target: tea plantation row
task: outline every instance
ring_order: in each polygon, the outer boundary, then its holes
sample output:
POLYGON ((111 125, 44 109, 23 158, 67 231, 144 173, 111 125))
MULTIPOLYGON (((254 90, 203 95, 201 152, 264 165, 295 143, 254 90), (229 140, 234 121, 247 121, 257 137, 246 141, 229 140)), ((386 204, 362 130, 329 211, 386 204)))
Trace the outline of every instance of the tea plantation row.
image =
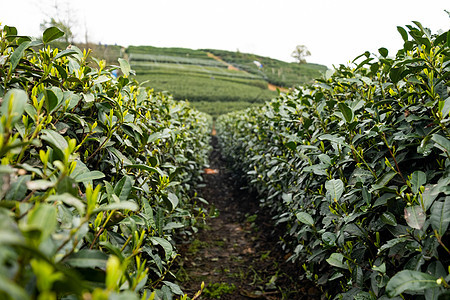
POLYGON ((185 296, 175 283, 170 268, 177 256, 175 239, 194 233, 205 214, 199 204, 204 200, 196 196, 195 185, 201 179, 201 171, 206 163, 209 146, 210 117, 191 109, 185 102, 176 102, 169 96, 144 88, 129 78, 131 71, 127 61, 119 59, 120 66, 110 66, 89 56, 89 51, 81 51, 75 47, 60 51, 46 45, 63 34, 55 27, 46 30, 40 40, 17 35, 15 27, 2 26, 0 30, 0 237, 0 299, 172 299, 173 295, 185 296), (122 74, 116 78, 114 70, 120 70, 122 74))
POLYGON ((376 56, 367 52, 355 59, 353 67, 341 66, 314 84, 293 90, 259 108, 221 116, 217 121, 217 129, 222 149, 236 169, 243 171, 249 185, 259 193, 261 205, 270 209, 274 216, 274 222, 285 230, 278 243, 291 255, 289 259, 304 268, 304 276, 316 282, 328 296, 352 299, 415 298, 436 299, 449 296, 450 233, 448 229, 450 221, 450 132, 448 128, 450 120, 450 32, 434 35, 419 23, 415 22, 405 28, 397 27, 405 45, 392 58, 384 47, 376 56))

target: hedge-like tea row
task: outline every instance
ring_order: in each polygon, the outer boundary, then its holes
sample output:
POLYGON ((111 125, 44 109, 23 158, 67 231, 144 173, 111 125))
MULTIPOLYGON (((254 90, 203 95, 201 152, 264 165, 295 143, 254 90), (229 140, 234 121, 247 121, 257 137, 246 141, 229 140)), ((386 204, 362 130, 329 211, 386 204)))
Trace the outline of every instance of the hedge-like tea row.
POLYGON ((413 26, 397 27, 404 41, 404 47, 391 59, 386 48, 380 48, 377 57, 367 52, 355 59, 352 66, 340 66, 313 85, 297 88, 260 108, 229 114, 217 119, 217 129, 221 146, 236 168, 243 170, 249 184, 261 194, 261 204, 273 210, 275 223, 283 225, 285 233, 279 240, 285 250, 291 253, 290 259, 303 267, 305 276, 317 282, 329 296, 340 296, 350 299, 373 299, 411 295, 422 295, 427 299, 437 299, 439 295, 449 296, 450 235, 448 229, 450 220, 450 132, 448 128, 450 105, 450 31, 434 36, 417 21, 413 26))
POLYGON ((16 28, 5 26, 0 29, 0 240, 0 299, 54 299, 64 297, 90 299, 171 299, 174 294, 183 295, 169 270, 177 254, 174 241, 175 235, 190 234, 196 230, 196 223, 205 217, 195 193, 195 183, 201 179, 201 171, 206 163, 209 150, 209 117, 192 109, 185 102, 175 102, 170 96, 143 88, 129 78, 131 71, 127 62, 119 58, 120 66, 107 67, 104 62, 89 57, 89 51, 81 51, 75 47, 61 51, 46 45, 63 34, 56 27, 45 30, 41 41, 17 35, 16 28), (123 74, 116 78, 118 70, 123 74))

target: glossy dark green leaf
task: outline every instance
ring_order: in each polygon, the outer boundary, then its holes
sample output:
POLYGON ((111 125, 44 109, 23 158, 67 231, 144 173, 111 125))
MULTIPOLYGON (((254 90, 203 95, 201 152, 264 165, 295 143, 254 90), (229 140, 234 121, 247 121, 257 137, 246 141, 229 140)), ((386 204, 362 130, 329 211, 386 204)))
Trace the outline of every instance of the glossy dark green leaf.
POLYGON ((173 248, 170 242, 163 238, 157 237, 152 237, 151 236, 150 241, 152 241, 154 245, 159 245, 164 249, 165 255, 166 260, 168 260, 172 257, 173 253, 173 248))
POLYGON ((437 134, 433 134, 432 137, 432 139, 435 143, 436 147, 447 153, 448 156, 450 152, 450 140, 449 140, 441 135, 437 134))
POLYGON ((384 212, 381 216, 381 221, 385 224, 393 226, 397 226, 397 222, 395 216, 390 212, 384 212))
POLYGON ((42 136, 41 138, 49 143, 55 150, 57 149, 61 151, 62 150, 66 149, 68 146, 67 142, 62 135, 57 132, 53 130, 46 129, 42 129, 44 130, 41 130, 42 136))
POLYGON ((11 71, 15 70, 20 61, 20 60, 24 55, 26 49, 30 46, 31 42, 29 41, 24 41, 16 48, 10 58, 11 66, 11 71))
POLYGON ((31 180, 31 175, 24 175, 26 176, 21 176, 14 182, 11 185, 5 196, 5 200, 11 200, 22 201, 25 196, 27 191, 27 187, 26 183, 31 180))
POLYGON ((351 123, 354 117, 353 112, 347 104, 341 102, 341 103, 338 104, 339 109, 341 112, 343 116, 346 123, 351 123))
POLYGON ((434 230, 436 230, 439 235, 442 236, 446 233, 450 222, 450 196, 447 196, 444 201, 438 201, 434 203, 431 209, 431 213, 430 218, 431 224, 434 230))
POLYGON ((344 256, 340 253, 332 253, 328 259, 325 260, 331 265, 335 267, 346 269, 348 269, 348 267, 347 265, 343 263, 344 256))
POLYGON ((296 215, 297 220, 304 224, 311 226, 314 226, 314 221, 311 215, 305 212, 297 212, 296 215))
POLYGON ((64 176, 63 178, 59 180, 56 186, 56 189, 58 194, 62 194, 67 193, 72 195, 73 196, 77 196, 79 192, 78 186, 75 180, 72 178, 68 176, 64 176))
POLYGON ((438 287, 437 278, 431 275, 417 271, 409 270, 403 270, 394 275, 389 281, 386 287, 387 294, 391 297, 397 296, 406 291, 422 291, 426 289, 431 288, 438 287))
POLYGON ((411 174, 411 178, 410 183, 411 181, 411 186, 413 193, 417 194, 419 190, 420 187, 426 184, 426 175, 424 172, 420 171, 416 171, 411 174))
POLYGON ((44 31, 42 39, 44 43, 48 43, 61 37, 64 36, 64 32, 59 29, 56 27, 49 27, 44 31))
POLYGON ((388 51, 386 48, 382 47, 383 48, 379 48, 378 51, 380 54, 382 56, 386 58, 387 57, 389 52, 388 51))
POLYGON ((124 201, 128 199, 129 194, 133 186, 133 182, 130 176, 123 176, 117 183, 114 188, 114 194, 115 194, 119 197, 120 201, 124 201))
POLYGON ((403 40, 406 41, 408 40, 408 35, 407 31, 403 28, 399 26, 397 26, 397 29, 399 33, 400 33, 403 40))

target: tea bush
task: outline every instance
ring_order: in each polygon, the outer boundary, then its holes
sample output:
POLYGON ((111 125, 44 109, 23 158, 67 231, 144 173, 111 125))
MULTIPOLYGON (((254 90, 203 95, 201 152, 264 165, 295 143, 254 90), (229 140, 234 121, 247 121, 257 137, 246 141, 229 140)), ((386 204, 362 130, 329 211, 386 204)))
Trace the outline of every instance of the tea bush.
POLYGON ((391 58, 386 48, 379 48, 379 56, 367 52, 356 58, 351 66, 341 65, 314 84, 295 89, 258 108, 221 116, 216 123, 222 149, 236 168, 243 171, 250 185, 260 193, 262 205, 271 209, 274 215, 274 222, 285 229, 285 234, 279 238, 282 247, 292 255, 288 259, 303 266, 304 276, 313 280, 331 297, 350 299, 415 298, 436 299, 449 296, 450 235, 448 229, 450 220, 450 132, 448 128, 450 105, 450 31, 435 35, 418 23, 398 28, 405 45, 391 58))
POLYGON ((63 34, 55 27, 45 30, 41 41, 18 35, 15 27, 2 26, 0 30, 0 216, 0 299, 75 299, 170 299, 175 295, 183 295, 169 269, 177 256, 175 241, 178 236, 192 234, 205 214, 195 191, 209 152, 210 117, 191 109, 185 102, 175 102, 171 96, 144 88, 128 77, 132 72, 127 61, 119 59, 119 66, 106 66, 106 62, 90 58, 89 51, 72 47, 62 51, 50 48, 47 44, 63 34))

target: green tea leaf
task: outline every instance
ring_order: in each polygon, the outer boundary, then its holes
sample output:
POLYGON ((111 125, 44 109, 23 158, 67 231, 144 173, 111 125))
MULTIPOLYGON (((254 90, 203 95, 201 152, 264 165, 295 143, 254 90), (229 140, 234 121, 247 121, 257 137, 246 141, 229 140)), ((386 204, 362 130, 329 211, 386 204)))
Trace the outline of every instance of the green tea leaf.
POLYGON ((100 179, 105 177, 105 174, 99 171, 89 171, 87 172, 78 174, 75 178, 74 178, 76 182, 88 182, 93 180, 100 179))
POLYGON ((416 205, 414 206, 409 206, 404 209, 404 217, 408 225, 413 228, 421 230, 425 222, 426 217, 424 212, 421 206, 420 205, 416 205))
POLYGON ((331 265, 339 268, 348 269, 348 267, 347 265, 343 263, 344 256, 340 253, 332 253, 328 259, 325 260, 331 265))
POLYGON ((11 66, 11 71, 14 71, 18 64, 19 64, 20 60, 24 55, 25 50, 30 46, 31 42, 29 41, 24 41, 16 48, 10 58, 11 66))
POLYGON ((66 263, 73 267, 84 268, 99 268, 104 270, 106 267, 106 263, 108 259, 108 255, 103 252, 98 250, 93 250, 85 249, 77 252, 69 256, 65 263, 66 263))
POLYGON ((28 100, 28 96, 26 92, 22 90, 16 89, 12 89, 7 92, 2 102, 0 109, 0 116, 6 116, 6 118, 11 120, 11 125, 13 125, 22 118, 22 116, 25 110, 25 106, 28 100))
POLYGON ((341 102, 341 103, 338 104, 338 106, 344 118, 344 121, 346 121, 346 123, 351 123, 354 117, 353 112, 350 107, 346 104, 341 102))
POLYGON ((296 218, 302 223, 310 226, 314 226, 314 221, 311 215, 305 212, 299 212, 297 213, 296 214, 296 218))
POLYGON ((54 202, 61 201, 64 203, 77 209, 80 215, 83 216, 85 212, 85 205, 82 200, 68 193, 64 193, 62 194, 52 195, 47 198, 48 203, 49 202, 54 202))
POLYGON ((133 182, 130 176, 123 176, 119 181, 114 188, 114 194, 118 196, 120 200, 120 201, 124 201, 128 199, 128 196, 132 188, 133 184, 133 182))
POLYGON ((54 206, 47 204, 41 204, 34 207, 30 212, 28 216, 28 224, 31 228, 35 228, 41 231, 40 241, 46 240, 55 229, 57 224, 56 213, 56 209, 54 206))
POLYGON ((325 183, 325 187, 327 191, 327 195, 329 196, 331 200, 335 202, 339 201, 339 200, 342 195, 344 191, 344 185, 341 179, 332 179, 334 180, 330 180, 325 183))
POLYGON ((29 300, 30 298, 25 289, 23 288, 15 282, 6 276, 2 274, 0 274, 0 291, 4 292, 5 294, 1 293, 6 296, 6 299, 25 300, 29 300))
POLYGON ((24 175, 26 176, 21 176, 13 183, 11 185, 5 196, 5 200, 12 200, 21 201, 25 197, 27 190, 27 184, 31 179, 31 175, 24 175))
POLYGON ((446 118, 450 111, 450 97, 447 97, 444 101, 444 103, 441 110, 442 116, 444 118, 446 118))
POLYGON ((176 194, 172 193, 168 193, 168 200, 170 201, 172 208, 173 211, 178 205, 179 203, 179 200, 176 194))
POLYGON ((397 226, 397 222, 395 216, 390 212, 384 212, 381 216, 381 221, 385 224, 393 226, 397 226))
POLYGON ((407 31, 403 28, 399 26, 397 26, 397 29, 398 31, 401 35, 403 40, 406 41, 408 40, 408 35, 407 31))
POLYGON ((430 221, 431 221, 432 228, 437 231, 440 236, 443 236, 446 232, 448 228, 450 221, 450 196, 447 196, 443 202, 442 201, 438 201, 434 203, 431 209, 430 221))
POLYGON ((330 232, 326 232, 322 234, 322 239, 325 244, 331 246, 335 246, 336 244, 336 235, 334 233, 330 232))
POLYGON ((48 43, 63 36, 64 34, 65 33, 56 27, 49 27, 44 31, 42 40, 44 43, 48 43))
POLYGON ((445 137, 442 136, 438 134, 433 134, 431 139, 436 143, 435 146, 445 152, 446 152, 448 156, 450 153, 450 140, 449 140, 445 137))
POLYGON ((41 130, 42 136, 41 138, 46 141, 50 144, 54 150, 58 150, 61 151, 67 148, 68 147, 68 143, 67 142, 62 135, 57 132, 53 130, 46 129, 42 129, 44 130, 41 130))
POLYGON ((130 69, 130 64, 126 60, 122 58, 118 58, 118 62, 119 62, 122 73, 127 77, 130 75, 131 67, 130 69))
POLYGON ((139 209, 139 207, 135 202, 131 201, 122 201, 120 202, 112 203, 104 205, 101 206, 93 210, 93 213, 97 213, 101 211, 121 210, 125 210, 138 211, 139 209))
POLYGON ((403 270, 394 275, 389 281, 386 287, 386 291, 389 297, 393 297, 401 294, 406 291, 422 291, 429 288, 433 288, 439 286, 436 281, 438 279, 431 275, 417 271, 409 270, 403 270))
POLYGON ((165 239, 164 238, 156 237, 150 237, 150 241, 152 241, 154 245, 159 245, 164 249, 165 255, 166 260, 168 260, 172 257, 173 253, 173 248, 171 243, 165 239))
POLYGON ((426 175, 424 172, 420 171, 416 171, 412 173, 410 182, 411 184, 413 193, 417 194, 419 190, 420 187, 426 183, 426 175))

